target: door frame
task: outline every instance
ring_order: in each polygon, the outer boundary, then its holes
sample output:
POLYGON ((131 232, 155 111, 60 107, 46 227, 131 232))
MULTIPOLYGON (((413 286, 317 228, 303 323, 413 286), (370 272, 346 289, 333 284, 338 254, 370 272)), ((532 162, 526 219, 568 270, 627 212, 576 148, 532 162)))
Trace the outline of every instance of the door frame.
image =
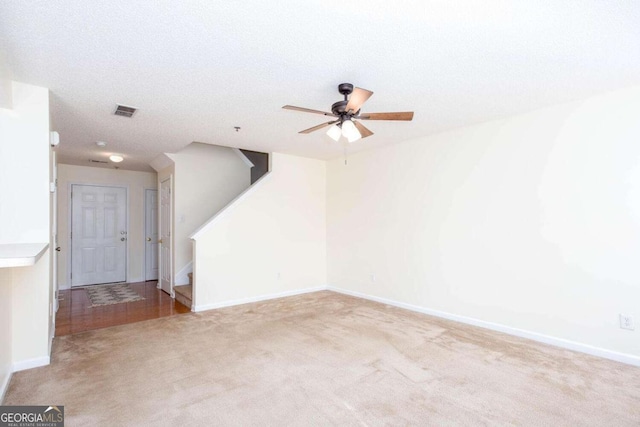
MULTIPOLYGON (((66 237, 68 250, 67 263, 67 271, 66 278, 69 289, 73 289, 71 277, 72 273, 72 242, 71 233, 73 229, 72 218, 73 200, 71 196, 73 187, 75 185, 120 188, 125 189, 126 198, 125 209, 125 213, 127 233, 127 238, 125 248, 125 282, 129 282, 129 244, 130 218, 129 214, 130 208, 129 189, 129 185, 79 182, 69 182, 67 186, 67 201, 68 207, 67 230, 68 234, 66 237)), ((78 286, 79 288, 83 286, 78 286)))
MULTIPOLYGON (((173 177, 173 173, 161 181, 159 178, 158 193, 158 213, 159 217, 158 224, 158 234, 161 239, 162 207, 161 208, 162 198, 161 193, 162 187, 162 183, 169 181, 170 199, 169 219, 168 221, 170 230, 169 257, 170 271, 169 278, 170 290, 171 290, 170 294, 171 298, 175 298, 174 285, 175 285, 174 274, 174 266, 173 262, 174 258, 174 226, 173 222, 174 210, 174 200, 173 177)), ((162 248, 160 244, 158 253, 159 259, 159 274, 157 286, 158 289, 162 289, 162 248)))
POLYGON ((58 268, 58 260, 59 260, 57 248, 59 239, 58 232, 58 194, 57 159, 57 154, 53 147, 51 149, 51 181, 50 185, 51 201, 51 231, 50 241, 52 283, 51 284, 54 295, 54 314, 52 318, 54 329, 55 332, 55 315, 59 308, 59 297, 58 268))
MULTIPOLYGON (((144 207, 143 212, 144 218, 144 230, 142 238, 143 238, 144 256, 144 268, 143 277, 144 281, 147 281, 146 275, 147 271, 147 256, 146 252, 147 248, 146 241, 147 219, 147 191, 151 190, 156 192, 159 196, 159 188, 155 187, 156 188, 148 187, 143 187, 144 207)), ((159 222, 159 217, 157 222, 158 228, 158 232, 160 227, 159 222)), ((160 252, 158 249, 158 257, 160 256, 160 252)), ((158 281, 160 280, 160 276, 158 276, 158 281)), ((158 210, 158 218, 160 214, 158 210)), ((159 269, 160 267, 159 263, 158 265, 159 269)), ((160 274, 160 271, 157 273, 160 274)), ((159 208, 159 206, 156 207, 159 208)))

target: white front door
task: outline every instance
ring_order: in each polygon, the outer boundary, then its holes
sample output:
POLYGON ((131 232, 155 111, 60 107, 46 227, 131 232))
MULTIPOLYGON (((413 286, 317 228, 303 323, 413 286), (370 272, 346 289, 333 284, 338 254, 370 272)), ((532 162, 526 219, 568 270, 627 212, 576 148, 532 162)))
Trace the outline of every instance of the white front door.
POLYGON ((145 275, 145 281, 154 280, 158 280, 158 241, 159 237, 158 230, 158 190, 147 189, 145 192, 145 275))
POLYGON ((160 187, 160 206, 159 219, 160 227, 159 231, 160 237, 160 288, 173 297, 172 263, 171 240, 171 213, 172 209, 171 190, 171 177, 161 182, 160 187))
POLYGON ((71 198, 72 202, 71 235, 71 286, 78 286, 103 283, 122 282, 126 281, 126 242, 127 238, 126 209, 127 205, 125 188, 87 185, 72 185, 71 198))

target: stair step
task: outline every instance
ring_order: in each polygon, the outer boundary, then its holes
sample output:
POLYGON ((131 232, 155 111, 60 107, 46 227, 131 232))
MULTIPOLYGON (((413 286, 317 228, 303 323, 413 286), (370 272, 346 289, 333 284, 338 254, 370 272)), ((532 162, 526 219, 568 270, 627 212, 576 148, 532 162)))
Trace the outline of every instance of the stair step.
POLYGON ((183 285, 174 287, 175 297, 177 301, 186 306, 190 308, 192 307, 192 285, 183 285))

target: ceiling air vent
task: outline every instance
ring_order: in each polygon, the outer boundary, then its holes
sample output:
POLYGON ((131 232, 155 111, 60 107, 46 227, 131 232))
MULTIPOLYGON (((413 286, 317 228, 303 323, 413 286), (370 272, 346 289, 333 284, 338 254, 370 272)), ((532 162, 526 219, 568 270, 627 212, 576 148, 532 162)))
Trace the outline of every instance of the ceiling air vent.
POLYGON ((108 164, 108 162, 107 161, 103 161, 99 160, 89 159, 89 162, 94 163, 104 164, 108 164))
POLYGON ((115 115, 120 116, 131 118, 137 110, 137 108, 128 106, 121 105, 117 105, 117 107, 114 113, 115 115))

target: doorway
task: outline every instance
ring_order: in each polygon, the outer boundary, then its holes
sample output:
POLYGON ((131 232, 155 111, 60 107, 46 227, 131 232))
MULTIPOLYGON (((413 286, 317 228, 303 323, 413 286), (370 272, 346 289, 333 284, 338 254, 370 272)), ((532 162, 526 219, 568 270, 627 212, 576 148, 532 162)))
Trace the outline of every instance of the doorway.
POLYGON ((72 184, 71 189, 71 287, 96 284, 120 282, 126 282, 127 230, 127 188, 119 187, 72 184))
POLYGON ((159 275, 158 250, 159 241, 158 228, 158 191, 154 189, 146 189, 145 192, 145 281, 158 280, 159 275))

